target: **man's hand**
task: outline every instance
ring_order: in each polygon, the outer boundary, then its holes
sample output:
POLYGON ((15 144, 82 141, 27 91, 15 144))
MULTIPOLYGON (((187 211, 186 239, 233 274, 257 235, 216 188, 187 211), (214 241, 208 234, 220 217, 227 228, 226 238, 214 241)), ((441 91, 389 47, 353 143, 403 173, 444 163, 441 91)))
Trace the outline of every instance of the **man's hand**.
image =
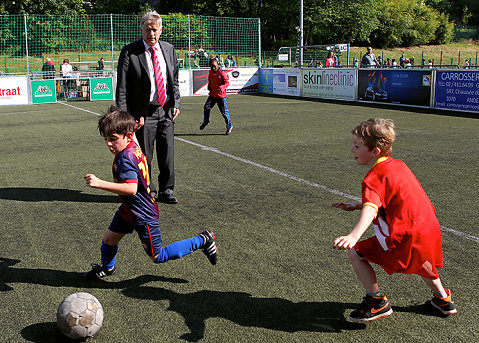
POLYGON ((135 132, 140 129, 140 128, 144 126, 144 119, 145 121, 144 117, 140 117, 139 120, 135 121, 134 129, 134 133, 135 132))
POLYGON ((175 121, 176 117, 180 114, 180 110, 177 108, 173 108, 173 116, 172 120, 175 121))

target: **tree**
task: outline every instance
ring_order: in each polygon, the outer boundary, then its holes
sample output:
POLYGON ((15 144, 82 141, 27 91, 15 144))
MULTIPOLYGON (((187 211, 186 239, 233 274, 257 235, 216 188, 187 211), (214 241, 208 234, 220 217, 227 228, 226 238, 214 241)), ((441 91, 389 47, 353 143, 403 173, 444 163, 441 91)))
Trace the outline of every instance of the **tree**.
POLYGON ((86 13, 84 6, 83 0, 16 0, 3 3, 0 7, 0 14, 49 14, 53 15, 84 14, 86 13))

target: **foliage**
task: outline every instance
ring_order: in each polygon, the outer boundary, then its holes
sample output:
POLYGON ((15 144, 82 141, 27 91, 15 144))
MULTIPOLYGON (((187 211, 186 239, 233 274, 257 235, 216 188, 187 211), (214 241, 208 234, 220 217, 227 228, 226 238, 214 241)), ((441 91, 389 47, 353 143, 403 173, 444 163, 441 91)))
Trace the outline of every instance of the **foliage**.
POLYGON ((49 14, 53 15, 84 14, 86 13, 83 4, 83 0, 17 0, 5 2, 0 6, 0 14, 49 14))

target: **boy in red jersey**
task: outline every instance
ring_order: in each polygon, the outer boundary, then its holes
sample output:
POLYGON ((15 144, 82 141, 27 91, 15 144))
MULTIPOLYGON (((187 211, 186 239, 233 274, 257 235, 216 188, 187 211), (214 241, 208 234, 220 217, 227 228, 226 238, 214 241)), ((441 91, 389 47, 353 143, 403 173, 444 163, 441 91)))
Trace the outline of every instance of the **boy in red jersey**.
POLYGON ((213 58, 210 62, 210 69, 208 79, 208 90, 210 91, 209 96, 204 106, 204 117, 203 122, 200 127, 201 131, 208 125, 210 116, 211 109, 217 104, 224 119, 226 124, 226 135, 230 134, 233 127, 230 118, 226 100, 226 90, 229 85, 229 77, 221 69, 217 59, 213 58))
POLYGON ((175 242, 162 248, 162 240, 159 224, 159 211, 157 202, 151 194, 147 161, 135 139, 134 133, 136 124, 134 119, 130 114, 115 107, 111 106, 107 114, 100 118, 98 126, 100 133, 104 138, 108 148, 115 156, 112 168, 114 183, 100 179, 93 174, 87 174, 84 178, 89 187, 105 190, 119 195, 122 202, 103 238, 101 249, 101 265, 93 264, 91 270, 85 274, 85 279, 96 280, 115 273, 115 259, 118 249, 118 242, 127 234, 136 231, 147 254, 156 264, 179 258, 201 248, 213 266, 217 263, 218 256, 214 233, 209 229, 192 238, 175 242))
POLYGON ((443 268, 441 231, 433 206, 419 182, 412 172, 402 161, 391 158, 392 146, 396 136, 393 121, 385 119, 368 119, 352 130, 353 138, 353 146, 351 150, 358 165, 366 165, 371 168, 362 182, 362 203, 334 203, 333 206, 347 211, 361 210, 359 218, 349 235, 338 237, 332 246, 337 249, 349 249, 348 255, 354 270, 366 291, 366 295, 359 308, 351 313, 349 319, 356 322, 365 322, 388 316, 393 312, 387 298, 380 292, 375 272, 369 262, 380 265, 388 274, 399 273, 420 275, 433 292, 431 304, 446 316, 457 312, 449 290, 444 289, 436 268, 443 268), (372 222, 377 235, 362 241, 358 241, 372 222))

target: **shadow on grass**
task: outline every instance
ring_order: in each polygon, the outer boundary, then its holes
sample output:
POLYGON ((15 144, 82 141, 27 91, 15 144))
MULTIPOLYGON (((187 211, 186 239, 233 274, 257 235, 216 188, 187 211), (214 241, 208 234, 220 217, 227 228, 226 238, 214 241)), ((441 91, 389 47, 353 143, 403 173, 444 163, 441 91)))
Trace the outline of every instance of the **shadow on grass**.
POLYGON ((38 323, 30 325, 22 329, 21 332, 22 337, 27 341, 37 343, 60 343, 79 342, 74 340, 70 339, 61 333, 57 326, 56 322, 48 322, 46 323, 38 323))
POLYGON ((9 284, 16 283, 26 283, 42 285, 54 287, 69 287, 81 289, 116 289, 137 288, 146 283, 154 281, 173 283, 188 283, 187 280, 176 278, 168 278, 163 276, 149 275, 141 275, 129 280, 113 281, 110 278, 108 282, 101 280, 90 281, 83 278, 84 273, 63 271, 59 270, 45 269, 13 268, 11 267, 22 261, 0 257, 0 292, 14 290, 9 284))
POLYGON ((226 319, 244 327, 257 327, 292 333, 300 331, 323 332, 339 333, 343 330, 363 330, 367 325, 347 322, 344 316, 345 310, 355 308, 357 304, 334 302, 304 302, 296 303, 280 298, 257 298, 248 293, 240 292, 222 292, 206 290, 187 294, 181 294, 166 289, 151 287, 126 288, 122 293, 133 298, 153 300, 167 300, 171 303, 168 309, 182 315, 190 332, 182 334, 180 338, 191 342, 196 342, 204 337, 205 327, 205 321, 210 318, 218 317, 226 319))
POLYGON ((24 188, 20 187, 18 188, 0 188, 0 199, 11 200, 34 202, 47 201, 59 201, 82 202, 109 203, 119 203, 120 201, 118 196, 102 195, 87 194, 77 190, 40 188, 24 188))

